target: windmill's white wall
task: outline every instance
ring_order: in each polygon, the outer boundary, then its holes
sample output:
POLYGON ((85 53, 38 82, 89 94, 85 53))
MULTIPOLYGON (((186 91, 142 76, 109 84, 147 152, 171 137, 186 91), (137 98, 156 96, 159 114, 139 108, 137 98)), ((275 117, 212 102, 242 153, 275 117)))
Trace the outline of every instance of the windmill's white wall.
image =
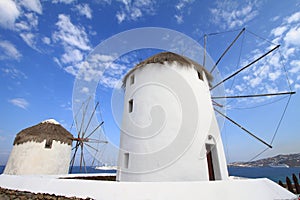
POLYGON ((124 109, 120 141, 120 149, 118 162, 119 168, 117 175, 117 179, 121 181, 190 181, 209 180, 205 143, 211 143, 215 144, 214 151, 218 153, 219 171, 216 179, 228 179, 227 170, 225 157, 218 127, 212 105, 208 84, 204 74, 204 81, 200 80, 196 70, 190 67, 183 67, 175 62, 163 66, 158 63, 153 63, 136 70, 127 78, 125 89, 124 105, 124 109), (128 108, 128 101, 133 98, 133 112, 129 113, 128 108), (134 84, 129 83, 133 74, 134 76, 134 84), (210 134, 212 139, 208 140, 210 134), (128 162, 125 157, 129 157, 128 162))
POLYGON ((32 141, 24 143, 18 145, 14 145, 3 174, 23 175, 36 174, 67 174, 69 167, 71 152, 71 145, 70 145, 53 140, 52 147, 51 149, 45 148, 46 139, 41 143, 34 142, 32 141))

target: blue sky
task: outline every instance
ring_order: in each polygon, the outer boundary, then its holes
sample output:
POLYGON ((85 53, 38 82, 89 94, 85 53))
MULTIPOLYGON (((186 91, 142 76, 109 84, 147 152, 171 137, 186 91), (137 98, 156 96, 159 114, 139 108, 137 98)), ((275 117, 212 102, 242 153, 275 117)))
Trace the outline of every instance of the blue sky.
MULTIPOLYGON (((69 130, 73 120, 72 100, 74 81, 80 67, 92 50, 103 41, 121 32, 135 28, 150 27, 161 27, 178 31, 203 44, 203 33, 226 33, 208 36, 207 49, 213 60, 217 60, 224 50, 242 28, 246 26, 246 31, 218 66, 221 76, 225 77, 269 50, 277 44, 281 45, 279 50, 225 84, 225 95, 270 93, 289 90, 289 85, 286 80, 287 73, 292 91, 300 91, 300 4, 297 0, 284 1, 236 1, 156 0, 124 1, 102 0, 89 1, 69 0, 0 0, 0 102, 0 164, 5 164, 10 153, 15 135, 21 130, 49 118, 54 118, 69 130)), ((226 105, 227 114, 261 137, 270 142, 288 98, 269 98, 229 100, 226 105)), ((105 131, 111 141, 117 145, 119 132, 111 110, 111 97, 114 86, 130 68, 143 59, 159 51, 151 49, 136 51, 125 55, 107 68, 105 74, 101 74, 96 95, 105 124, 105 131)), ((299 152, 299 125, 300 98, 297 93, 292 98, 285 116, 274 141, 274 148, 266 152, 261 156, 299 152)), ((222 136, 228 161, 248 160, 265 148, 264 146, 227 122, 222 128, 222 136)), ((88 93, 87 89, 82 88, 82 93, 88 93)), ((96 74, 88 74, 90 79, 96 74)), ((102 59, 110 60, 110 56, 102 59)))

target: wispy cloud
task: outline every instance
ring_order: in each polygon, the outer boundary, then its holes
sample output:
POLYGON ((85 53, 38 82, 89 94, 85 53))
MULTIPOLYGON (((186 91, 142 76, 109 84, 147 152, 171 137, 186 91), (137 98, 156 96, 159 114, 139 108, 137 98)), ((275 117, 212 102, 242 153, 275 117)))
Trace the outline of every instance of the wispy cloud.
POLYGON ((180 24, 184 22, 184 15, 188 9, 188 6, 191 6, 194 1, 195 0, 179 0, 177 4, 175 5, 176 13, 174 16, 178 24, 180 24))
MULTIPOLYGON (((91 46, 89 44, 89 40, 86 32, 85 31, 84 27, 74 25, 71 21, 69 16, 68 16, 61 14, 58 17, 58 22, 56 23, 57 29, 58 30, 54 32, 52 36, 53 41, 57 43, 62 43, 65 52, 61 57, 60 61, 58 62, 61 64, 68 64, 77 65, 82 61, 84 57, 84 53, 90 50, 91 50, 91 46)), ((67 70, 66 71, 74 75, 75 71, 70 71, 70 67, 65 69, 67 70)))
POLYGON ((13 44, 8 41, 4 40, 5 41, 0 41, 0 60, 9 59, 19 60, 22 56, 22 55, 13 44))
POLYGON ((85 33, 85 28, 81 26, 77 26, 72 23, 69 16, 62 14, 61 13, 58 17, 58 21, 56 24, 58 30, 53 34, 52 39, 56 42, 61 42, 64 44, 63 45, 72 47, 77 48, 81 50, 91 50, 91 48, 89 45, 89 41, 86 31, 85 33))
POLYGON ((296 12, 288 16, 283 19, 280 25, 272 29, 270 35, 274 37, 276 37, 272 40, 275 41, 279 43, 281 43, 281 48, 284 50, 282 51, 283 57, 283 63, 285 63, 287 67, 291 80, 295 80, 290 82, 291 83, 295 90, 299 89, 298 85, 300 80, 298 78, 300 70, 300 63, 299 58, 295 57, 296 54, 297 56, 300 52, 300 12, 296 12))
POLYGON ((238 1, 230 1, 227 0, 223 1, 217 1, 216 6, 216 7, 210 9, 210 10, 212 17, 211 19, 213 23, 219 26, 223 29, 230 29, 243 26, 244 25, 258 15, 258 12, 256 2, 251 1, 247 1, 247 3, 238 1))
POLYGON ((27 45, 34 49, 36 49, 35 40, 35 35, 33 33, 27 32, 29 33, 21 33, 20 36, 24 41, 27 45))
POLYGON ((153 15, 155 12, 155 4, 156 6, 155 0, 132 0, 134 1, 128 0, 124 0, 120 1, 121 4, 120 9, 117 13, 116 16, 119 23, 121 23, 126 20, 129 21, 135 21, 140 18, 144 15, 153 15))
POLYGON ((9 102, 14 105, 21 108, 26 110, 28 108, 29 104, 24 98, 13 98, 15 99, 10 99, 9 102))
POLYGON ((23 0, 21 1, 20 2, 22 6, 23 6, 30 11, 37 12, 35 13, 42 14, 42 6, 39 0, 23 0))
POLYGON ((92 10, 89 6, 88 4, 78 4, 80 5, 76 5, 75 7, 79 14, 79 15, 84 16, 89 19, 92 19, 92 10))
POLYGON ((13 67, 9 67, 7 68, 2 68, 1 71, 5 74, 9 76, 10 78, 15 79, 20 79, 22 78, 27 79, 27 76, 21 71, 13 67))
POLYGON ((52 0, 52 3, 59 3, 70 4, 74 2, 76 0, 52 0))
POLYGON ((82 61, 83 59, 83 55, 81 51, 80 50, 68 47, 65 49, 65 53, 64 53, 61 58, 61 62, 64 64, 76 63, 82 61))
POLYGON ((42 39, 43 43, 47 44, 48 46, 51 42, 51 39, 48 37, 43 37, 42 39))

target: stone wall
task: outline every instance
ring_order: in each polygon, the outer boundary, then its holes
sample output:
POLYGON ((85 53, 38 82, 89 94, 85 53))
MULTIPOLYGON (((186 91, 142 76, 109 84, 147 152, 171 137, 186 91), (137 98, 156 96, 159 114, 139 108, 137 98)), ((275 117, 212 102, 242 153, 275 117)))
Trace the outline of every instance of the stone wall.
MULTIPOLYGON (((0 199, 3 200, 82 200, 82 198, 72 197, 66 197, 52 194, 38 193, 34 193, 23 191, 13 190, 2 188, 0 186, 0 199)), ((86 198, 86 200, 93 200, 90 198, 86 198)))

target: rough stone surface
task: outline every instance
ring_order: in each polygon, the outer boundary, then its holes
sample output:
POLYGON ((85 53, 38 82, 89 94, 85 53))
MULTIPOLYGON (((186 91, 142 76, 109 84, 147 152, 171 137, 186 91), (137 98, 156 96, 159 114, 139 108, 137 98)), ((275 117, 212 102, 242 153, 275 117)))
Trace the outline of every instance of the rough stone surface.
MULTIPOLYGON (((0 186, 0 200, 82 200, 82 198, 72 197, 66 197, 53 194, 35 193, 30 193, 32 192, 14 190, 2 188, 0 186)), ((86 198, 86 200, 92 200, 92 198, 86 198)))

